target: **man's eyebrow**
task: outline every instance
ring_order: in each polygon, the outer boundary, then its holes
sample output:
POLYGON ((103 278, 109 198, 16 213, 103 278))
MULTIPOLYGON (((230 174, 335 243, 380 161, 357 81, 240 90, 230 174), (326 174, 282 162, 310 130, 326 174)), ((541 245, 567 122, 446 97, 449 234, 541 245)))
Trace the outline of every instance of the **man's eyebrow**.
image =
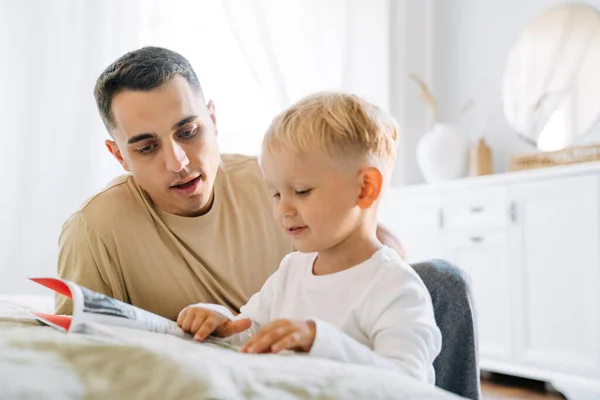
POLYGON ((134 144, 140 141, 153 138, 155 137, 155 135, 150 133, 144 133, 132 137, 129 139, 128 140, 128 144, 134 144))
MULTIPOLYGON (((156 135, 151 133, 144 133, 132 137, 128 140, 128 144, 134 144, 140 141, 146 140, 147 139, 151 139, 156 137, 156 135)), ((176 130, 180 128, 190 122, 195 120, 199 117, 195 115, 191 115, 186 117, 173 125, 172 130, 176 130)))
POLYGON ((186 124, 195 120, 199 117, 195 115, 191 115, 181 120, 175 124, 173 125, 172 130, 176 130, 180 128, 186 124))

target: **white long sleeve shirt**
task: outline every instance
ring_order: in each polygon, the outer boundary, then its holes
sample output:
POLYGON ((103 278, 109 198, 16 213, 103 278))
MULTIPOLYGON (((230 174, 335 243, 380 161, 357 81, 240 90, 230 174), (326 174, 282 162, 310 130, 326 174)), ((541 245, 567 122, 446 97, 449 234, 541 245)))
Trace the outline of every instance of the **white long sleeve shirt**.
MULTIPOLYGON (((374 366, 405 373, 419 380, 434 384, 435 376, 432 363, 441 350, 441 334, 435 322, 430 294, 412 267, 402 260, 394 250, 384 247, 363 263, 337 273, 318 276, 313 275, 312 268, 317 254, 295 252, 287 255, 282 261, 279 268, 241 310, 239 318, 250 318, 253 322, 251 329, 228 338, 228 343, 241 345, 268 323, 280 318, 311 320, 316 324, 316 336, 308 356, 327 358, 343 362, 374 366)), ((232 319, 232 314, 222 306, 197 304, 216 311, 232 319)))

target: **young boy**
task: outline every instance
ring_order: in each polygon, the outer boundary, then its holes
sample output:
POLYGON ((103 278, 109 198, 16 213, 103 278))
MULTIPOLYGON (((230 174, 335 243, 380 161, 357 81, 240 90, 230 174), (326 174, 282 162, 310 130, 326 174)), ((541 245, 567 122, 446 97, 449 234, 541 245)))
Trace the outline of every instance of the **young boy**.
POLYGON ((274 216, 292 239, 297 252, 286 255, 278 269, 240 311, 236 318, 225 307, 209 304, 197 304, 183 309, 177 321, 184 331, 191 332, 196 340, 202 341, 208 336, 228 337, 227 343, 242 345, 241 351, 249 353, 277 352, 291 350, 340 361, 374 366, 402 372, 433 385, 435 378, 432 364, 441 347, 441 335, 435 321, 429 293, 417 274, 395 251, 381 244, 376 237, 377 209, 383 191, 387 186, 395 159, 398 130, 393 118, 377 107, 356 96, 342 93, 322 93, 305 98, 276 117, 265 135, 261 160, 264 178, 272 194, 274 216))

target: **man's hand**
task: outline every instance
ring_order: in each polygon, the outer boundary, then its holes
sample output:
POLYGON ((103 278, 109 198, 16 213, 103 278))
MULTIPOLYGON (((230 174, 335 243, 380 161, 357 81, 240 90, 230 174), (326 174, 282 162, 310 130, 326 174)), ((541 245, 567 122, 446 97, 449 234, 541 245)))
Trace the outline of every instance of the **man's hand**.
POLYGON ((251 327, 252 323, 249 319, 243 319, 231 321, 220 314, 214 311, 199 307, 189 306, 184 309, 178 317, 177 322, 184 332, 189 332, 194 336, 194 340, 201 341, 205 340, 209 335, 213 334, 219 337, 225 337, 242 332, 251 327))
POLYGON ((315 323, 312 321, 295 321, 284 319, 279 319, 268 324, 255 335, 242 347, 241 351, 248 353, 276 353, 287 349, 302 352, 309 352, 312 347, 316 333, 315 323))

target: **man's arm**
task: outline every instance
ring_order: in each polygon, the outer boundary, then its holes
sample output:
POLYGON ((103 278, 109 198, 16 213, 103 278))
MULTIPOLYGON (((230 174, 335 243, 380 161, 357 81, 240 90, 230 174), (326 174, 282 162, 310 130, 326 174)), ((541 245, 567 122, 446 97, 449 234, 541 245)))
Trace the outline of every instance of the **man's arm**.
MULTIPOLYGON (((63 226, 59 239, 59 251, 57 267, 57 273, 59 278, 71 281, 79 285, 122 301, 127 301, 122 279, 118 279, 115 269, 112 265, 106 248, 100 239, 89 227, 81 214, 77 213, 70 218, 63 226)), ((56 293, 55 300, 55 314, 72 314, 72 300, 62 295, 56 293)))
POLYGON ((381 223, 378 223, 376 234, 381 243, 397 251, 401 258, 405 259, 406 255, 405 249, 402 244, 398 238, 388 229, 381 223))

